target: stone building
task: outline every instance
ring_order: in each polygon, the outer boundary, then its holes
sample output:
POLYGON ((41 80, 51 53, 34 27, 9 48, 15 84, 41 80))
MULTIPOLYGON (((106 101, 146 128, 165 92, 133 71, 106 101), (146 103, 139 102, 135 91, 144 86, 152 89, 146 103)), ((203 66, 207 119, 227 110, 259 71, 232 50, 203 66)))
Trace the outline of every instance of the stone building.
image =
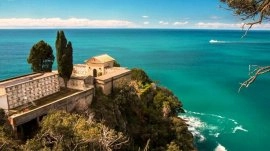
POLYGON ((66 89, 60 92, 61 83, 61 79, 56 71, 52 72, 40 73, 35 73, 12 78, 0 81, 0 108, 4 109, 8 115, 9 121, 13 129, 15 136, 23 139, 26 131, 29 131, 29 122, 37 126, 43 116, 45 116, 51 110, 65 110, 69 112, 74 111, 80 112, 84 112, 88 107, 91 103, 94 95, 94 87, 92 81, 90 77, 72 77, 70 81, 69 85, 71 89, 66 89))
POLYGON ((0 108, 3 108, 9 115, 9 120, 17 137, 21 139, 24 135, 24 131, 28 129, 27 123, 32 122, 39 123, 42 117, 47 114, 50 110, 57 109, 65 110, 69 112, 74 110, 84 112, 89 105, 90 105, 95 94, 95 88, 99 87, 102 89, 103 93, 107 95, 111 93, 115 87, 124 82, 130 80, 131 76, 131 72, 129 69, 121 67, 114 67, 114 63, 115 59, 106 54, 97 56, 91 58, 84 64, 78 64, 74 65, 73 71, 70 79, 67 84, 68 88, 72 88, 67 90, 72 90, 71 94, 68 93, 67 96, 62 96, 63 91, 60 91, 60 87, 64 86, 63 79, 58 75, 57 71, 44 73, 35 73, 21 76, 0 81, 0 108), (43 102, 45 96, 51 97, 48 102, 43 102), (58 96, 57 92, 61 93, 61 97, 55 97, 52 93, 58 96), (35 106, 32 109, 31 106, 35 106))
POLYGON ((106 54, 104 54, 102 55, 93 57, 86 61, 86 65, 89 67, 90 73, 91 76, 96 77, 104 75, 107 73, 108 69, 112 68, 114 64, 115 59, 110 56, 106 54))
POLYGON ((92 75, 93 71, 92 72, 86 64, 74 64, 73 66, 73 70, 72 73, 73 71, 72 75, 76 75, 77 77, 89 75, 92 75))
POLYGON ((100 87, 103 91, 103 93, 107 95, 111 93, 114 87, 116 87, 121 83, 128 81, 131 79, 130 70, 126 68, 122 67, 114 67, 115 59, 110 56, 106 54, 96 56, 89 59, 85 61, 85 64, 78 64, 74 65, 73 70, 72 77, 73 77, 69 83, 68 84, 72 85, 73 84, 78 85, 79 80, 77 79, 83 79, 83 77, 88 77, 88 76, 92 77, 93 83, 96 87, 100 87))
POLYGON ((17 107, 29 104, 36 100, 57 92, 60 91, 60 87, 58 78, 58 74, 53 72, 48 72, 46 73, 38 73, 30 74, 23 76, 0 81, 0 108, 2 108, 8 111, 17 107))
POLYGON ((103 93, 107 95, 112 93, 113 89, 121 85, 122 84, 131 80, 131 71, 128 69, 120 67, 113 67, 105 74, 101 76, 97 77, 95 77, 95 86, 101 88, 103 92, 103 93))

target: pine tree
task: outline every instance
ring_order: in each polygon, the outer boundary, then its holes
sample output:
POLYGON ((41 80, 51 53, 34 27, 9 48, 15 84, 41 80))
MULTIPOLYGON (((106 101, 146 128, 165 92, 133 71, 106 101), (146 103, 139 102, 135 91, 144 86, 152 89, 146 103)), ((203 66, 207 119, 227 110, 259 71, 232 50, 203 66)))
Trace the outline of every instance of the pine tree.
POLYGON ((35 44, 34 44, 30 51, 29 58, 28 56, 27 62, 30 64, 32 64, 31 69, 32 67, 33 72, 51 72, 53 63, 54 62, 54 58, 53 51, 50 45, 45 42, 42 40, 35 44))

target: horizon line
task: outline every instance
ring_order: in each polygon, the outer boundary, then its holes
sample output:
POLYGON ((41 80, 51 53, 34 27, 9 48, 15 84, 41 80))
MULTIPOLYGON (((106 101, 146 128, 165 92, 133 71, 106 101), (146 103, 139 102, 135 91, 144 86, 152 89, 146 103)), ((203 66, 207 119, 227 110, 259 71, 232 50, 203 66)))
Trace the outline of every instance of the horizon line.
POLYGON ((259 28, 252 28, 248 30, 247 29, 227 28, 191 28, 193 27, 189 28, 185 27, 183 28, 179 28, 161 27, 15 27, 1 28, 0 26, 0 30, 36 30, 34 29, 42 30, 46 30, 50 29, 52 30, 59 29, 57 30, 66 29, 79 29, 77 30, 84 29, 105 29, 103 30, 110 29, 143 29, 150 29, 148 30, 155 29, 172 30, 227 30, 244 31, 255 31, 253 30, 260 31, 270 31, 270 29, 266 28, 261 29, 259 28))

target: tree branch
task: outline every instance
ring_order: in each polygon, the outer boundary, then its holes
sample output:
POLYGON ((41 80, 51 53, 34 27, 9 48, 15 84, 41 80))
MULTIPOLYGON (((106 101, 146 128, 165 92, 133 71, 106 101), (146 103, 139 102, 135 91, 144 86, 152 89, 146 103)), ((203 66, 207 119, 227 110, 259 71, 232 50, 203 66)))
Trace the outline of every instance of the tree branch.
POLYGON ((261 12, 260 17, 257 21, 246 23, 245 22, 242 26, 242 30, 244 30, 245 26, 248 25, 249 26, 248 29, 247 29, 242 37, 242 38, 246 36, 248 31, 252 28, 253 25, 257 24, 261 24, 263 19, 264 14, 262 13, 261 12))
POLYGON ((251 75, 250 78, 242 83, 240 83, 240 86, 238 92, 240 92, 242 88, 243 87, 247 87, 245 88, 249 87, 249 85, 253 83, 259 75, 269 72, 270 72, 270 66, 266 66, 264 67, 259 67, 254 70, 255 71, 257 71, 253 74, 255 75, 251 75))
POLYGON ((242 26, 242 30, 244 30, 246 31, 242 37, 242 38, 246 36, 249 30, 256 24, 260 24, 270 16, 270 0, 252 0, 254 1, 242 0, 238 1, 234 0, 219 0, 222 2, 227 4, 228 5, 228 9, 226 10, 233 10, 235 15, 240 16, 243 21, 245 21, 245 22, 242 26), (246 30, 245 27, 247 27, 246 30))

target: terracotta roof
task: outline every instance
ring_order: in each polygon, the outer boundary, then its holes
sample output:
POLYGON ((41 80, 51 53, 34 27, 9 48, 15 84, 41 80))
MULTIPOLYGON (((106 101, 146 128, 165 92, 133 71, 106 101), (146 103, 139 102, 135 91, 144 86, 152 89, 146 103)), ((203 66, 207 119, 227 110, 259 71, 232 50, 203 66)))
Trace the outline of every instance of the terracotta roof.
POLYGON ((107 54, 103 54, 103 55, 96 56, 91 58, 92 59, 87 60, 90 61, 92 63, 104 63, 116 60, 107 54))

